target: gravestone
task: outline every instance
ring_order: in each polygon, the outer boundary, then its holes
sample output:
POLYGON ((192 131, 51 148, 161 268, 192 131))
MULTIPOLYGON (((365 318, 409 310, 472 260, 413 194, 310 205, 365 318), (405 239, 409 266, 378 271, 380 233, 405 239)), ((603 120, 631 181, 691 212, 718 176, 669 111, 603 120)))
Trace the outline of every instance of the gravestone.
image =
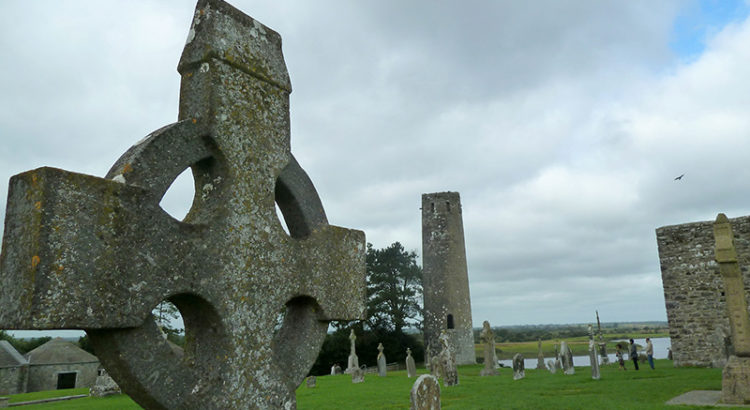
POLYGON ((521 379, 525 377, 525 369, 524 356, 519 353, 514 355, 512 362, 513 364, 513 380, 517 380, 521 379))
POLYGON ((89 395, 95 397, 103 397, 107 396, 121 393, 121 389, 113 379, 108 375, 106 371, 102 371, 97 377, 94 384, 90 389, 89 395))
POLYGON ((5 408, 9 406, 9 397, 0 397, 0 408, 5 408))
POLYGON ((455 354, 450 343, 447 332, 442 332, 439 338, 442 348, 438 359, 440 372, 443 378, 444 387, 451 386, 459 384, 456 362, 455 354))
POLYGON ((379 352, 377 356, 377 361, 378 375, 381 377, 387 377, 387 367, 386 358, 383 352, 384 348, 381 342, 377 348, 379 352))
POLYGON ((410 395, 411 399, 410 410, 437 410, 441 409, 440 392, 440 387, 437 378, 431 375, 426 374, 419 376, 412 387, 410 395))
POLYGON ((353 329, 352 329, 349 336, 350 342, 350 354, 348 358, 348 365, 345 373, 349 374, 353 372, 357 369, 359 369, 358 357, 356 354, 356 348, 355 346, 356 336, 353 329))
POLYGON ((416 366, 415 361, 411 354, 411 349, 407 347, 407 356, 405 360, 406 367, 407 371, 407 377, 411 378, 412 377, 416 377, 416 366))
POLYGON ((357 368, 352 371, 351 372, 352 383, 356 384, 364 382, 364 378, 365 372, 362 368, 357 368))
POLYGON ((537 364, 536 369, 540 369, 541 370, 546 369, 546 367, 544 361, 544 357, 542 347, 542 343, 541 339, 538 339, 538 351, 537 364))
POLYGON ((480 376, 493 376, 498 374, 497 367, 497 359, 495 349, 495 337, 488 321, 483 321, 483 329, 480 334, 480 340, 483 346, 483 350, 484 368, 480 371, 480 376))
POLYGON ((600 369, 598 361, 597 352, 593 338, 589 340, 589 356, 591 368, 592 375, 592 379, 596 380, 600 380, 600 369))
POLYGON ((17 175, 10 179, 0 271, 0 329, 46 329, 77 328, 86 330, 103 366, 129 396, 144 408, 295 408, 295 391, 316 359, 331 320, 365 319, 365 238, 362 232, 329 225, 316 189, 290 151, 289 95, 291 87, 281 49, 280 35, 221 0, 199 0, 178 69, 182 77, 178 122, 153 132, 126 152, 103 178, 44 167, 17 175), (188 336, 183 356, 173 352, 151 316, 151 310, 164 299, 173 302, 181 312, 188 336), (160 208, 159 201, 177 176, 190 167, 197 187, 192 207, 183 221, 175 220, 160 208), (280 208, 290 233, 286 234, 275 212, 275 202, 280 208))
POLYGON ((722 402, 729 404, 745 404, 750 403, 750 318, 744 288, 743 278, 739 264, 731 225, 724 214, 719 214, 714 225, 715 249, 715 256, 724 284, 732 340, 734 347, 734 354, 729 359, 723 370, 722 377, 722 402))
POLYGON ((547 363, 547 368, 550 372, 551 374, 555 374, 558 368, 557 367, 555 364, 555 361, 551 360, 550 359, 547 363))
POLYGON ((565 375, 572 375, 576 373, 574 368, 572 351, 565 341, 562 341, 560 346, 561 352, 561 358, 563 371, 565 375))
POLYGON ((309 388, 315 388, 317 379, 316 376, 308 376, 306 382, 306 387, 309 388))

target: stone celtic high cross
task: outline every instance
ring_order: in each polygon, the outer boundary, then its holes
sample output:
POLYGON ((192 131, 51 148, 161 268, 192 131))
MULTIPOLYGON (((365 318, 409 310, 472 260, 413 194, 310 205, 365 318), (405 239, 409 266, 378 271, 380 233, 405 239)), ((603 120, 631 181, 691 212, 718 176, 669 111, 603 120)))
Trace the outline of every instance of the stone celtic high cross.
POLYGON ((182 76, 179 121, 154 132, 125 152, 103 179, 52 168, 40 168, 11 177, 0 267, 0 328, 23 329, 85 328, 102 363, 127 394, 145 408, 295 408, 294 392, 317 356, 330 319, 363 319, 365 304, 365 234, 329 225, 314 186, 290 152, 289 96, 291 86, 282 54, 280 35, 220 0, 199 0, 178 69, 182 76), (190 166, 197 187, 192 207, 184 221, 174 220, 158 204, 175 177, 190 166), (178 306, 185 322, 188 338, 184 352, 170 348, 149 313, 166 298, 178 306), (287 236, 275 214, 277 202, 290 231, 287 236))

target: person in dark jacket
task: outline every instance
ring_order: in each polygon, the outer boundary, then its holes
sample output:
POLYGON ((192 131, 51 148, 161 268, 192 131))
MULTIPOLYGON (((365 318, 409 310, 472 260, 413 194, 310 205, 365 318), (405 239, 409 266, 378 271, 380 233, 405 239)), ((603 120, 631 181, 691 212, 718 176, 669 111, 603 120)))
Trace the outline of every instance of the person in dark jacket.
POLYGON ((637 347, 632 338, 629 340, 630 344, 630 348, 629 355, 632 360, 633 360, 635 368, 635 370, 639 370, 638 359, 637 347))

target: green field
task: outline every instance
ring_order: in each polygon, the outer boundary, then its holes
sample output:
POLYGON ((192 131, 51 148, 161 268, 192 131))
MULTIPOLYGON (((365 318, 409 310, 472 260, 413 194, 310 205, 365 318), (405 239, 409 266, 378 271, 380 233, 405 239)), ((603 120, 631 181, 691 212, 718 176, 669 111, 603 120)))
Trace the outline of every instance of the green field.
MULTIPOLYGON (((629 370, 620 372, 615 365, 602 366, 602 380, 595 381, 590 378, 590 367, 578 367, 574 376, 565 376, 559 372, 553 375, 546 371, 527 370, 525 379, 513 381, 511 369, 500 369, 500 375, 493 377, 479 377, 481 365, 459 367, 460 385, 442 388, 442 404, 444 408, 455 409, 574 409, 589 408, 612 409, 653 409, 676 408, 694 409, 703 407, 663 405, 667 400, 692 390, 721 390, 721 369, 691 368, 673 368, 670 360, 656 360, 656 370, 642 367, 638 372, 632 370, 632 363, 628 362, 629 370)), ((352 384, 349 375, 318 377, 316 388, 307 388, 304 383, 297 391, 298 409, 409 409, 409 391, 415 379, 407 378, 404 371, 390 372, 388 377, 382 378, 374 374, 368 374, 364 383, 352 384)), ((116 396, 102 399, 90 398, 48 404, 23 407, 27 409, 133 409, 140 408, 125 396, 116 396)), ((426 371, 419 369, 420 374, 426 371)))

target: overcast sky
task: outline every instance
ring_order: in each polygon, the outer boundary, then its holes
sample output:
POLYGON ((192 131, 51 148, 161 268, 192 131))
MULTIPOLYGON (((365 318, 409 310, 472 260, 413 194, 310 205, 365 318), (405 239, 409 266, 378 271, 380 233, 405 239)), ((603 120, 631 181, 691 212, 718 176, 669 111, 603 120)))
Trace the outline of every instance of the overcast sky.
MULTIPOLYGON (((654 230, 659 226, 714 219, 719 211, 733 217, 750 214, 750 24, 747 5, 740 1, 369 1, 317 1, 235 0, 233 5, 280 33, 294 91, 291 96, 292 150, 317 187, 331 224, 364 230, 370 243, 382 248, 396 241, 421 255, 421 193, 457 190, 461 194, 474 326, 487 319, 494 325, 591 322, 598 308, 603 322, 667 320, 654 230)), ((149 132, 177 120, 179 76, 176 68, 193 15, 195 1, 3 1, 0 5, 0 212, 4 215, 9 177, 45 165, 102 177, 118 157, 149 132)), ((181 177, 161 204, 175 215, 184 215, 190 205, 192 184, 181 177)))

